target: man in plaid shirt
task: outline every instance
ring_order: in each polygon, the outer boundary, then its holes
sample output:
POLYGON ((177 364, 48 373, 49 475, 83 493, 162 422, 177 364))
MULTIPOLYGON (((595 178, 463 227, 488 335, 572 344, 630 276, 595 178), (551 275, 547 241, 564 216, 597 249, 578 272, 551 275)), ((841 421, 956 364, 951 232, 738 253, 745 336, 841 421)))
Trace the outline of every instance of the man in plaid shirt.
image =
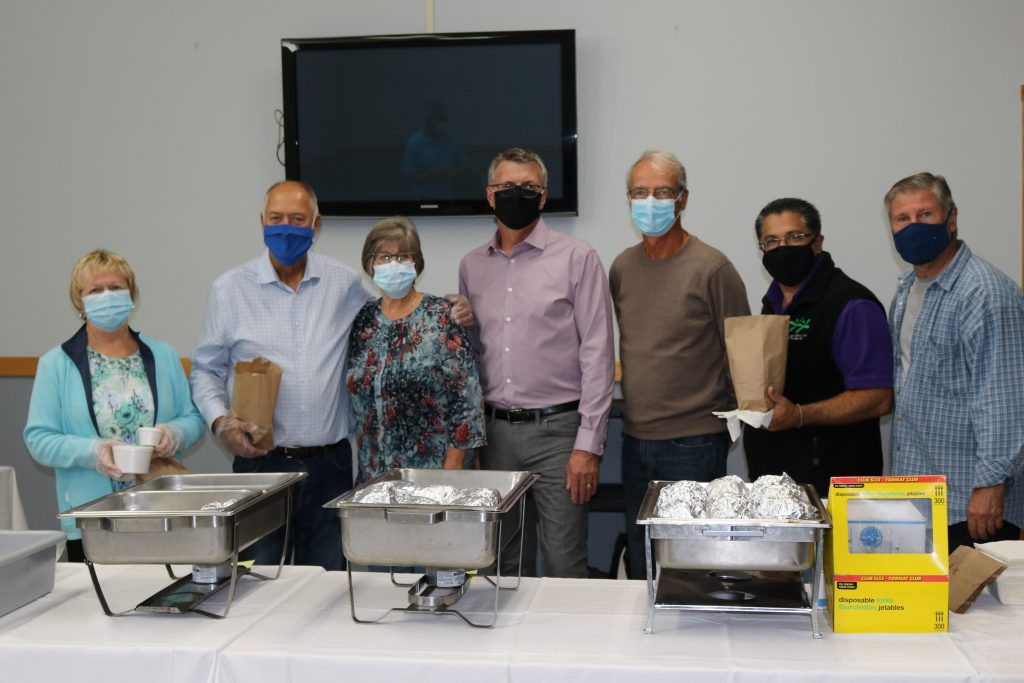
POLYGON ((902 275, 888 315, 894 343, 895 406, 892 442, 893 475, 942 474, 948 479, 949 550, 978 541, 1019 539, 1024 521, 1024 367, 1024 297, 1019 286, 989 262, 977 256, 958 238, 957 209, 945 178, 923 172, 898 181, 884 197, 897 252, 914 267, 902 275))

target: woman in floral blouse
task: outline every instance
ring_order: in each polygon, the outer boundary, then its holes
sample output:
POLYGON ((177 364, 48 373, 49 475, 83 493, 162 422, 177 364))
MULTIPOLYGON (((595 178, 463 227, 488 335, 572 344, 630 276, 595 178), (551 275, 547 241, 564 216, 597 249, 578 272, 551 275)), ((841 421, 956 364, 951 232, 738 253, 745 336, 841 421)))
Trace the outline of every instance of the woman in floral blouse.
POLYGON ((360 484, 395 467, 462 469, 466 450, 485 445, 483 401, 474 356, 464 329, 451 319, 448 300, 416 291, 414 282, 425 266, 418 235, 412 222, 402 216, 381 220, 367 235, 362 254, 362 267, 382 292, 382 298, 366 304, 355 319, 351 334, 346 378, 357 420, 358 478, 360 484))
MULTIPOLYGON (((85 322, 75 335, 40 358, 23 439, 36 462, 55 469, 58 505, 62 512, 132 484, 133 475, 124 475, 113 462, 112 447, 119 443, 138 444, 138 427, 157 427, 163 434, 152 455, 157 458, 174 458, 202 437, 205 423, 193 404, 179 355, 170 345, 132 330, 127 324, 138 295, 134 273, 124 258, 105 250, 96 250, 80 258, 71 272, 70 302, 85 322)), ((68 518, 61 523, 68 536, 68 560, 83 560, 80 532, 68 518)))

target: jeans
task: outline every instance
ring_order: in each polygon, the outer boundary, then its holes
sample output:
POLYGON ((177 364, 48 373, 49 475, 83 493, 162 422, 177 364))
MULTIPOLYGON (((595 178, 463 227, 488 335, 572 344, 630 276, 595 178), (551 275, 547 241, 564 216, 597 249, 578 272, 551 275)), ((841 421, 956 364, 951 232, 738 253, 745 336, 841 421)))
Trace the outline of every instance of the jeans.
POLYGON ((629 561, 628 574, 631 579, 646 578, 646 566, 643 529, 636 521, 650 480, 682 480, 709 481, 725 475, 730 441, 727 432, 713 434, 699 435, 668 440, 643 440, 624 434, 621 454, 623 495, 626 520, 627 541, 629 561))
MULTIPOLYGON (((351 489, 353 480, 352 453, 347 439, 325 448, 323 454, 301 459, 272 454, 255 458, 234 457, 233 471, 237 473, 280 472, 308 472, 308 476, 293 486, 288 554, 285 558, 286 563, 298 565, 319 565, 328 570, 341 570, 345 566, 341 546, 340 521, 337 510, 322 508, 323 504, 351 489)), ((242 560, 254 560, 258 565, 277 565, 282 555, 285 532, 283 527, 261 539, 239 554, 242 560)))

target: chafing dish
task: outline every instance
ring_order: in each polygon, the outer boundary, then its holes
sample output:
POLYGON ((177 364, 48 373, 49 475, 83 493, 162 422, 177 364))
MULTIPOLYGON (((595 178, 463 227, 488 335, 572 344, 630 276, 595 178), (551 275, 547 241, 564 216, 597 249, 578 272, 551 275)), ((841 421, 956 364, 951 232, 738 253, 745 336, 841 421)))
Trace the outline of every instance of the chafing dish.
MULTIPOLYGON (((230 576, 214 583, 204 583, 196 588, 187 576, 140 604, 136 611, 192 612, 222 618, 230 608, 237 576, 247 570, 238 566, 238 552, 289 522, 292 487, 308 474, 292 473, 217 474, 192 474, 164 476, 113 493, 62 513, 59 517, 74 519, 82 534, 83 551, 101 606, 108 615, 120 616, 110 610, 100 587, 94 564, 165 564, 172 579, 171 564, 216 565, 231 562, 230 576), (219 615, 200 610, 195 606, 226 585, 230 588, 226 611, 219 615), (183 601, 182 595, 194 595, 197 600, 183 601)), ((278 578, 281 564, 273 577, 254 576, 259 578, 278 578)))
POLYGON ((800 485, 817 513, 817 519, 796 520, 782 519, 678 519, 656 517, 655 512, 660 491, 674 481, 651 481, 636 522, 644 527, 648 586, 649 610, 645 632, 652 632, 655 611, 661 609, 802 613, 811 615, 813 637, 820 638, 817 609, 824 531, 832 526, 827 512, 812 486, 800 485), (809 591, 803 586, 809 580, 809 591))
POLYGON ((496 566, 498 573, 495 580, 485 577, 495 588, 494 619, 488 624, 474 623, 450 607, 466 591, 471 576, 460 586, 447 588, 431 584, 427 576, 412 584, 395 584, 413 587, 409 591, 409 606, 399 609, 409 612, 455 615, 474 626, 492 626, 497 615, 498 591, 519 586, 502 586, 500 579, 500 555, 521 526, 524 512, 523 497, 539 476, 528 472, 472 470, 408 469, 392 470, 324 505, 337 510, 341 521, 341 541, 349 566, 350 602, 353 621, 367 623, 357 616, 351 576, 352 563, 371 566, 414 567, 430 570, 478 570, 496 566), (368 486, 388 480, 401 480, 424 486, 436 485, 463 488, 491 488, 498 491, 501 501, 495 506, 469 506, 418 504, 374 504, 353 502, 357 493, 368 486))

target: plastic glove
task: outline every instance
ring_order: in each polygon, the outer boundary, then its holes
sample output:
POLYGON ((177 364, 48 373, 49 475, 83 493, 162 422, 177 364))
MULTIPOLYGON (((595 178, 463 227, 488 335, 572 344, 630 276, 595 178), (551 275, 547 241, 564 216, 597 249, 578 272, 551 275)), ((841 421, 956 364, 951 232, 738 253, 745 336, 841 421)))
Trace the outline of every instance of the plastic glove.
POLYGON ((445 296, 445 299, 452 304, 451 314, 454 321, 465 328, 469 328, 475 326, 475 318, 467 298, 457 294, 450 294, 445 296))
POLYGON ((156 424, 155 428, 161 430, 161 437, 159 443, 154 447, 153 456, 157 458, 166 458, 173 457, 179 450, 181 443, 181 435, 176 429, 166 424, 156 424))
POLYGON ((258 438, 257 433, 261 430, 256 424, 250 423, 230 415, 219 418, 215 433, 230 453, 247 458, 257 457, 265 455, 267 451, 253 447, 252 438, 258 438))
POLYGON ((136 475, 122 473, 120 469, 114 464, 112 447, 122 443, 115 440, 109 440, 103 441, 97 440, 94 446, 93 453, 95 460, 95 468, 102 475, 118 481, 130 481, 134 479, 136 475))

